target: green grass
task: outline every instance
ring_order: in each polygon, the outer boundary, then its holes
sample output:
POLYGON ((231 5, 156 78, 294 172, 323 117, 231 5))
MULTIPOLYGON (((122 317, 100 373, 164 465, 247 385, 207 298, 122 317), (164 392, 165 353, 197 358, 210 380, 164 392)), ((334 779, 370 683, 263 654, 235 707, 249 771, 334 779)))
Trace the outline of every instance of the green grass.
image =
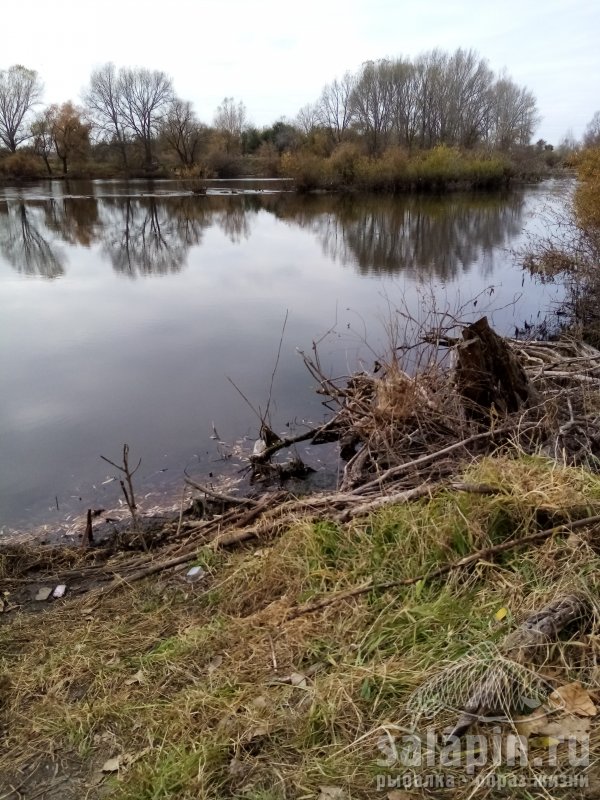
MULTIPOLYGON (((412 724, 407 704, 412 693, 448 665, 470 659, 479 646, 497 646, 525 615, 562 591, 599 591, 600 560, 585 535, 561 538, 437 579, 382 592, 376 590, 287 622, 286 611, 312 598, 356 586, 370 577, 377 583, 420 575, 476 549, 537 530, 537 513, 580 516, 600 502, 600 478, 583 470, 561 468, 544 458, 487 459, 469 469, 466 479, 494 484, 500 493, 487 496, 448 492, 408 505, 387 508, 343 526, 326 519, 313 523, 302 519, 276 539, 261 543, 257 556, 251 549, 217 556, 208 551, 201 563, 211 571, 211 589, 203 593, 167 574, 106 597, 92 610, 84 596, 54 606, 42 617, 14 614, 0 630, 1 672, 8 683, 1 712, 4 738, 0 745, 0 776, 13 776, 20 765, 51 748, 73 749, 84 762, 122 755, 128 762, 117 777, 106 777, 89 797, 109 796, 118 800, 202 800, 206 798, 317 798, 320 786, 340 787, 351 798, 380 797, 375 790, 379 740, 386 728, 412 724), (508 609, 504 619, 495 618, 500 608, 508 609), (140 670, 143 682, 132 680, 140 670)), ((448 717, 433 722, 442 728, 448 717)))

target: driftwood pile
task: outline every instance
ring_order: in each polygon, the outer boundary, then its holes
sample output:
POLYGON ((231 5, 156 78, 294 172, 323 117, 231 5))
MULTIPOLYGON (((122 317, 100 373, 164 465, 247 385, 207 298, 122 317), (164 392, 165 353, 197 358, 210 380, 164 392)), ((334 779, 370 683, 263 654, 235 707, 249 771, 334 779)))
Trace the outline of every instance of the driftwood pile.
POLYGON ((600 462, 600 351, 578 341, 539 342, 502 339, 491 329, 485 317, 463 329, 461 339, 438 335, 425 337, 431 349, 428 365, 413 376, 402 370, 395 358, 377 373, 353 375, 343 386, 326 378, 317 359, 303 355, 308 368, 319 383, 319 391, 339 407, 332 421, 312 437, 315 443, 337 435, 341 442, 341 457, 347 459, 340 490, 358 493, 384 489, 393 483, 396 490, 455 475, 460 462, 511 442, 527 453, 540 452, 569 463, 584 463, 594 469, 600 462), (440 366, 440 352, 444 348, 454 362, 448 369, 440 366))

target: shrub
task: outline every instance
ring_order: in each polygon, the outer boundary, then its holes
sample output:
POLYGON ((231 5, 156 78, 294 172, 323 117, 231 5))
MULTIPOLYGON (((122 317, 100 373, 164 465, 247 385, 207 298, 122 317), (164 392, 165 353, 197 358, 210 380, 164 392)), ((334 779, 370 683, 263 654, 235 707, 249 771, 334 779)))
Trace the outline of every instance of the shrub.
POLYGON ((236 178, 242 175, 244 170, 242 157, 238 154, 228 152, 223 149, 217 148, 211 150, 207 155, 205 161, 206 175, 216 177, 230 179, 236 178))
POLYGON ((328 160, 320 158, 314 154, 300 151, 296 153, 287 153, 282 156, 281 163, 281 169, 284 177, 294 178, 298 191, 309 191, 315 189, 331 187, 330 165, 328 160))
POLYGON ((587 230, 589 234, 600 232, 600 148, 590 148, 582 152, 578 160, 577 171, 580 182, 575 197, 575 208, 578 219, 583 228, 587 230))
POLYGON ((267 142, 263 142, 258 149, 257 158, 257 165, 260 172, 269 177, 278 177, 280 174, 280 156, 275 146, 271 143, 267 142))
POLYGON ((369 157, 364 154, 362 148, 355 143, 346 142, 338 146, 328 159, 306 151, 284 154, 281 163, 282 174, 295 179, 297 187, 301 192, 317 189, 359 189, 371 191, 399 192, 415 189, 443 191, 454 188, 490 188, 502 185, 512 176, 513 171, 509 162, 501 156, 474 152, 463 152, 458 149, 440 145, 429 151, 410 155, 402 148, 397 146, 386 149, 379 157, 369 157))
POLYGON ((410 188, 409 171, 408 167, 409 161, 406 151, 399 147, 390 147, 380 157, 368 159, 363 157, 358 165, 357 175, 360 187, 369 190, 399 192, 410 188))
POLYGON ((44 176, 46 172, 43 163, 39 157, 27 152, 18 151, 5 156, 0 162, 0 175, 5 178, 24 179, 29 179, 44 176))
POLYGON ((356 144, 347 142, 339 145, 332 154, 329 160, 329 168, 332 180, 336 185, 345 186, 353 185, 356 181, 358 168, 360 162, 362 158, 362 149, 356 144))

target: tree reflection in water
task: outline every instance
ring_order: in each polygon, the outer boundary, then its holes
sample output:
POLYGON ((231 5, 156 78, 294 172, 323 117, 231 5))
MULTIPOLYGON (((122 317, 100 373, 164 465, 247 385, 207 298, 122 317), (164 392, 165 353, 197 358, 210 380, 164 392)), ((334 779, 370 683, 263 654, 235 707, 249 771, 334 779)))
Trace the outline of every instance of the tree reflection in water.
POLYGON ((44 210, 44 221, 47 228, 57 234, 68 244, 90 247, 97 240, 100 233, 101 223, 97 199, 93 197, 67 197, 60 199, 53 199, 42 201, 41 204, 44 210))
POLYGON ((55 235, 67 244, 89 247, 97 242, 117 273, 132 277, 178 273, 186 264, 190 248, 201 245, 205 229, 218 226, 233 244, 249 239, 257 213, 263 211, 311 231, 319 240, 327 257, 356 267, 362 275, 392 275, 407 272, 413 277, 453 280, 477 263, 485 276, 493 271, 493 251, 504 246, 521 231, 524 202, 523 192, 515 191, 505 194, 458 195, 439 197, 342 196, 338 195, 300 196, 292 194, 232 195, 143 194, 75 197, 0 203, 0 250, 8 262, 20 271, 52 277, 63 274, 62 259, 49 243, 55 235))
POLYGON ((0 202, 0 252, 7 262, 19 272, 49 278, 55 278, 64 274, 63 254, 52 245, 42 232, 42 226, 35 208, 29 208, 25 202, 0 202))
POLYGON ((216 210, 214 221, 222 230, 231 242, 236 244, 246 240, 250 237, 253 217, 264 207, 260 197, 252 195, 247 196, 218 198, 220 202, 220 209, 216 210))
POLYGON ((180 237, 172 215, 165 213, 163 208, 158 205, 155 198, 147 198, 106 199, 103 204, 103 222, 101 233, 103 251, 107 254, 114 269, 133 278, 138 275, 165 274, 179 271, 184 263, 187 250, 185 241, 180 237))
POLYGON ((506 244, 521 231, 524 200, 523 193, 515 191, 505 195, 462 195, 439 197, 410 197, 406 198, 337 196, 295 198, 273 209, 277 215, 311 229, 321 241, 325 254, 334 260, 355 265, 362 275, 393 275, 408 271, 414 277, 433 277, 443 280, 451 280, 466 272, 478 261, 484 275, 493 271, 492 252, 506 244))

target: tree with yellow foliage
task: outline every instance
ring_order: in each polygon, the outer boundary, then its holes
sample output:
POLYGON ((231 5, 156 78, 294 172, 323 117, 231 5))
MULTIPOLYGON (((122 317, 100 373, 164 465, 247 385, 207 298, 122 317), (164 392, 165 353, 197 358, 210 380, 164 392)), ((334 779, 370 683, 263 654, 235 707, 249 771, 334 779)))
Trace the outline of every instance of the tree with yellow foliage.
POLYGON ((80 160, 84 159, 88 152, 90 143, 89 139, 91 126, 83 117, 83 112, 77 108, 69 101, 60 105, 51 105, 46 112, 46 116, 48 128, 56 154, 62 163, 63 169, 63 174, 67 174, 69 161, 76 159, 80 160))

